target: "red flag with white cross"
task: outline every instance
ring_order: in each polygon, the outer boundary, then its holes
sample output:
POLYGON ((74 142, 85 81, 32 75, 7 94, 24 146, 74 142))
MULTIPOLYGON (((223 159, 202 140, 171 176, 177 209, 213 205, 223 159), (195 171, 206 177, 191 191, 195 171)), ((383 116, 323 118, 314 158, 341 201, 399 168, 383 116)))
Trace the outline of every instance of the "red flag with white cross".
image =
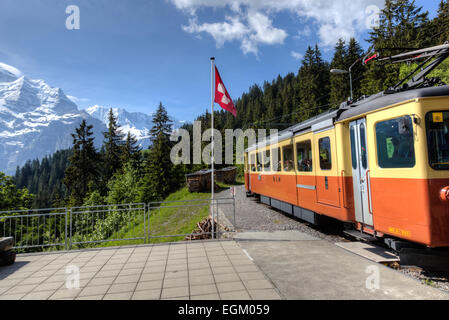
POLYGON ((217 68, 215 66, 215 102, 219 104, 223 109, 228 111, 234 115, 234 117, 237 117, 237 111, 231 98, 222 80, 217 68))

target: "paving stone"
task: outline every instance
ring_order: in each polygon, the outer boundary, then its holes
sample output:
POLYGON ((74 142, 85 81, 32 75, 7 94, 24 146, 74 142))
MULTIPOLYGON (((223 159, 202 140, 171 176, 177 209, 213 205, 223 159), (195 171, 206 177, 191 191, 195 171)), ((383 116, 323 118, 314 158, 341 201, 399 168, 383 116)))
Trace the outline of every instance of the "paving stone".
POLYGON ((244 281, 246 280, 250 280, 265 279, 265 276, 260 272, 242 272, 244 273, 239 273, 239 277, 244 281))
POLYGON ((209 284, 207 285, 200 285, 190 286, 190 294, 193 296, 203 295, 212 294, 218 294, 217 288, 216 288, 215 284, 209 284))
POLYGON ((207 294, 205 295, 191 296, 191 300, 220 300, 219 295, 217 294, 207 294))
POLYGON ((189 296, 184 296, 182 297, 177 297, 165 298, 160 299, 162 300, 172 300, 185 301, 189 301, 189 296))
POLYGON ((212 284, 215 282, 213 277, 209 275, 205 275, 201 276, 191 276, 189 277, 189 281, 191 286, 197 285, 212 284))
POLYGON ((255 289, 272 289, 273 287, 273 286, 268 280, 264 279, 258 279, 256 280, 246 280, 245 279, 244 284, 248 290, 255 289))
POLYGON ((13 286, 4 294, 11 294, 11 295, 24 293, 24 294, 29 293, 38 285, 34 284, 31 284, 29 285, 19 285, 13 286))
POLYGON ((161 290, 159 289, 157 290, 152 290, 138 291, 134 292, 133 297, 132 295, 132 300, 159 300, 161 292, 161 290))
POLYGON ((107 290, 107 294, 115 293, 132 292, 134 291, 137 285, 137 283, 125 283, 121 284, 113 284, 111 287, 110 285, 108 292, 107 290))
POLYGON ((145 267, 142 271, 143 274, 150 273, 161 273, 165 272, 166 269, 165 266, 156 266, 154 267, 145 267))
POLYGON ((256 290, 249 290, 249 294, 251 295, 252 299, 257 300, 281 300, 281 298, 280 296, 275 289, 260 289, 256 290))
POLYGON ((201 276, 213 276, 212 269, 208 267, 209 268, 199 269, 195 269, 191 270, 191 268, 188 272, 190 277, 201 276))
POLYGON ((123 276, 119 276, 115 279, 114 283, 120 284, 121 283, 133 283, 139 281, 140 275, 140 274, 138 275, 133 275, 123 276))
POLYGON ((88 284, 88 286, 92 286, 107 285, 111 285, 114 281, 116 277, 103 277, 101 278, 95 278, 91 279, 91 280, 88 284))
POLYGON ((133 275, 141 274, 143 270, 144 269, 123 269, 125 270, 121 270, 118 276, 122 276, 133 275))
POLYGON ((98 278, 103 277, 116 277, 120 272, 120 270, 101 270, 94 276, 98 278))
POLYGON ((220 296, 222 300, 251 300, 251 298, 247 292, 245 291, 235 291, 233 292, 228 292, 220 293, 220 296))
POLYGON ((230 273, 228 274, 218 274, 214 276, 215 280, 216 283, 231 282, 240 281, 238 274, 234 273, 230 273))
POLYGON ((52 295, 55 293, 55 290, 50 290, 52 291, 45 291, 35 292, 31 292, 22 297, 21 300, 46 300, 52 295))
POLYGON ((162 290, 161 298, 164 299, 171 298, 184 297, 189 295, 189 288, 186 286, 184 287, 166 288, 162 290))
POLYGON ((86 287, 80 292, 79 296, 86 296, 103 295, 107 292, 110 286, 111 285, 101 285, 97 286, 90 286, 86 287))
POLYGON ((146 282, 144 281, 160 280, 164 279, 164 273, 149 273, 147 274, 142 274, 139 280, 139 281, 146 282))
POLYGON ((103 298, 103 300, 130 300, 133 294, 133 292, 128 292, 124 293, 116 293, 106 294, 103 298))
POLYGON ((242 282, 238 281, 234 282, 231 282, 217 283, 217 286, 220 293, 236 291, 241 291, 245 290, 245 287, 242 282))
POLYGON ((24 293, 21 293, 17 294, 8 294, 2 295, 0 296, 0 300, 19 300, 26 294, 24 293))
POLYGON ((164 279, 163 286, 164 290, 166 288, 178 287, 181 287, 188 286, 189 282, 189 281, 187 277, 182 277, 184 278, 176 278, 168 279, 164 279))
POLYGON ((168 271, 183 271, 188 269, 187 264, 184 264, 180 265, 175 265, 167 266, 165 270, 168 271))
POLYGON ((201 269, 210 268, 210 266, 208 262, 206 263, 207 262, 201 263, 191 263, 189 262, 188 266, 190 270, 201 269))
POLYGON ((137 291, 150 290, 154 290, 156 289, 161 290, 162 286, 162 280, 154 280, 156 281, 151 281, 139 282, 135 290, 137 291))
POLYGON ((222 274, 231 273, 235 273, 235 271, 233 267, 215 267, 211 269, 214 274, 222 274))
POLYGON ((255 265, 252 265, 248 266, 235 266, 236 271, 240 273, 251 272, 259 272, 259 270, 255 265))
POLYGON ((78 297, 74 300, 102 300, 104 296, 105 295, 96 295, 94 296, 84 296, 78 297))
POLYGON ((46 291, 52 290, 56 290, 62 287, 65 283, 65 282, 60 281, 62 282, 45 282, 40 284, 33 289, 33 292, 46 291))
POLYGON ((189 272, 187 271, 170 271, 165 273, 165 279, 174 279, 179 278, 188 277, 189 272))
POLYGON ((69 289, 71 290, 64 288, 57 290, 53 295, 49 297, 50 300, 63 299, 69 298, 72 299, 76 297, 81 291, 81 289, 69 289))

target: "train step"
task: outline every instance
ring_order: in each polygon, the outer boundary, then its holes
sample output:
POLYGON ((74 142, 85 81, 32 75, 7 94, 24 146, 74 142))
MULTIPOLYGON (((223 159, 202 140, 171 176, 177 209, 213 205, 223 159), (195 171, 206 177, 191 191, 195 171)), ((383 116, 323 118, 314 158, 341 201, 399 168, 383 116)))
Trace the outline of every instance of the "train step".
POLYGON ((366 234, 356 230, 345 230, 344 233, 345 234, 360 241, 369 242, 374 242, 378 240, 374 237, 370 235, 366 234))

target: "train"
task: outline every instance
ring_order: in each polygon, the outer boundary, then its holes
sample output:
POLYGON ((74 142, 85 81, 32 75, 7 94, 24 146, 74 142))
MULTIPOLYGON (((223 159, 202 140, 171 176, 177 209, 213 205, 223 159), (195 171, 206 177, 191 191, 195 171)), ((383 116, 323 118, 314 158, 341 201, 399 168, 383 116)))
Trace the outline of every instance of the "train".
POLYGON ((383 239, 391 248, 396 249, 405 243, 411 243, 431 248, 449 248, 449 85, 383 92, 352 102, 343 103, 338 110, 332 110, 282 131, 246 149, 244 154, 245 187, 248 195, 257 195, 261 202, 314 225, 321 215, 341 221, 355 232, 377 239, 383 239))

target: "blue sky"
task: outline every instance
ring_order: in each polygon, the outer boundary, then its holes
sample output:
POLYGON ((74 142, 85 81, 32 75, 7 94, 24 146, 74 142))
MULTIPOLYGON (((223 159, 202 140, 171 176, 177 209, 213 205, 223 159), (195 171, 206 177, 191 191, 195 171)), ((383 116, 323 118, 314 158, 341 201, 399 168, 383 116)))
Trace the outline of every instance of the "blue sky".
MULTIPOLYGON (((153 0, 1 0, 0 5, 0 62, 14 66, 31 78, 43 79, 52 86, 61 87, 67 95, 74 96, 80 109, 95 105, 119 107, 132 111, 152 113, 160 101, 167 107, 169 114, 180 120, 192 120, 210 106, 210 57, 215 56, 223 79, 232 97, 236 99, 254 83, 262 84, 288 72, 297 72, 301 62, 300 58, 309 45, 319 44, 326 59, 331 59, 333 45, 340 36, 345 37, 354 36, 366 47, 364 40, 367 34, 365 9, 370 5, 381 5, 383 0, 153 0), (77 5, 80 10, 80 30, 67 30, 65 23, 68 16, 65 12, 68 5, 77 5)), ((418 0, 417 3, 435 15, 439 1, 418 0)))

